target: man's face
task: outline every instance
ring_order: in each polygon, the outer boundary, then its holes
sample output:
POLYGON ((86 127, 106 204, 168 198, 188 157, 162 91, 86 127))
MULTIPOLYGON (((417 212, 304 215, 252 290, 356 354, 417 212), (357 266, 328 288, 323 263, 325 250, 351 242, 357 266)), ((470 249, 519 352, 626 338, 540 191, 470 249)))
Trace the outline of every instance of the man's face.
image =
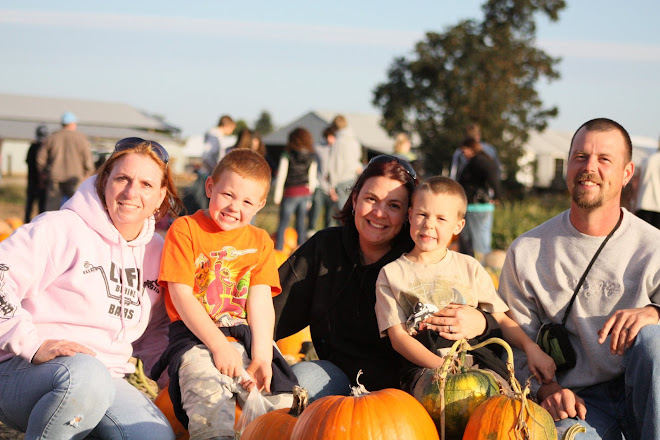
POLYGON ((568 189, 572 196, 573 206, 590 210, 606 206, 614 206, 619 207, 622 189, 632 177, 634 169, 633 163, 626 160, 626 145, 624 137, 619 131, 614 129, 605 131, 589 131, 582 127, 576 135, 569 154, 567 174, 567 183, 568 189))

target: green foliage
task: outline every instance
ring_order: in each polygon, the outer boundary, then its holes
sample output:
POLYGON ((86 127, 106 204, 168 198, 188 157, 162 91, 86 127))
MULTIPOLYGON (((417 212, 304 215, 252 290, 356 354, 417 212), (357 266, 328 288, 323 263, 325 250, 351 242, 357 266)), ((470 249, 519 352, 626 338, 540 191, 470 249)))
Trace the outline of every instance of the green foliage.
POLYGON ((493 224, 492 237, 492 248, 506 250, 513 240, 522 234, 530 230, 569 208, 570 206, 570 198, 564 193, 549 193, 525 198, 525 200, 507 202, 496 207, 493 224))
POLYGON ((565 7, 565 0, 489 0, 483 5, 484 19, 481 23, 472 20, 464 21, 442 33, 428 32, 425 39, 416 44, 413 56, 409 59, 403 57, 395 59, 388 72, 388 81, 375 87, 373 103, 382 110, 384 128, 391 134, 398 131, 418 132, 426 159, 426 168, 432 173, 438 174, 448 167, 451 155, 464 136, 464 127, 471 122, 478 122, 482 129, 482 138, 492 144, 498 149, 506 174, 514 178, 522 147, 531 129, 545 129, 549 118, 556 116, 557 108, 544 108, 535 87, 540 78, 549 81, 559 78, 559 74, 554 68, 559 61, 534 47, 535 33, 534 14, 541 11, 552 20, 557 20, 559 11, 565 7))
POLYGON ((272 132, 273 130, 273 125, 271 116, 269 112, 265 110, 263 110, 255 124, 255 131, 264 136, 272 132))
POLYGON ((234 135, 238 135, 245 129, 249 129, 246 121, 242 119, 238 119, 240 120, 236 121, 236 126, 233 132, 234 135))
POLYGON ((26 198, 26 191, 24 186, 10 184, 8 185, 0 186, 0 201, 11 204, 19 204, 24 205, 26 198))

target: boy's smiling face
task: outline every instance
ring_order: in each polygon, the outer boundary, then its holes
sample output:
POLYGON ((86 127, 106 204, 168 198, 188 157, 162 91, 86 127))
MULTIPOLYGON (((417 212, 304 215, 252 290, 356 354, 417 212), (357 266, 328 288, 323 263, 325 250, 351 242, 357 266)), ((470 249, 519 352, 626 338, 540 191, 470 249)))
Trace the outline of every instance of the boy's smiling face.
POLYGON ((461 199, 457 196, 443 193, 435 194, 430 190, 424 189, 414 194, 412 204, 409 210, 410 234, 415 243, 415 249, 410 253, 419 257, 422 253, 426 258, 441 260, 444 256, 448 245, 453 235, 460 233, 465 224, 465 220, 458 217, 462 204, 461 199))
POLYGON ((216 182, 209 176, 205 184, 206 193, 210 200, 207 215, 224 231, 236 229, 249 224, 253 217, 266 204, 264 185, 256 180, 245 178, 233 171, 228 170, 221 173, 216 182))

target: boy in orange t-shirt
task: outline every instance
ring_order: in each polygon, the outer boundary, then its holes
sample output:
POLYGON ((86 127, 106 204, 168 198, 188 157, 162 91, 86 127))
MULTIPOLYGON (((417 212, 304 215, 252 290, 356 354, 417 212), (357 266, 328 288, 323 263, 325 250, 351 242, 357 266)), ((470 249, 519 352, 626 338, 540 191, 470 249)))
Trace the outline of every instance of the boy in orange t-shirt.
POLYGON ((223 157, 205 183, 206 194, 210 199, 209 208, 178 219, 171 226, 166 237, 162 256, 159 283, 165 287, 166 308, 171 320, 169 355, 176 348, 178 355, 169 358, 170 376, 180 396, 170 391, 177 416, 188 428, 191 438, 234 438, 235 395, 244 402, 250 389, 256 385, 266 398, 269 410, 288 407, 292 404, 291 392, 296 379, 273 345, 274 313, 272 297, 281 292, 273 242, 265 230, 250 225, 252 218, 265 204, 270 184, 271 169, 261 155, 246 149, 237 149, 223 157), (178 388, 175 381, 178 372, 178 388))

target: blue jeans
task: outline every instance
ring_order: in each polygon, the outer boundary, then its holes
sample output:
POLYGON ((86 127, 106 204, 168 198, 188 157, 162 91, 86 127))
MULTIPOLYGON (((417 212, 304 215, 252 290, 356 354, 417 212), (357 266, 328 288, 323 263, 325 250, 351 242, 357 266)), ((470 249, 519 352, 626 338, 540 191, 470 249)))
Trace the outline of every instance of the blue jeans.
POLYGON ((575 423, 579 423, 587 428, 587 433, 576 436, 578 440, 596 439, 611 440, 619 440, 625 437, 626 440, 640 439, 645 440, 660 439, 660 381, 660 325, 647 325, 641 329, 632 347, 626 350, 622 360, 622 365, 625 371, 623 375, 614 380, 589 387, 577 393, 584 400, 587 408, 586 420, 566 419, 555 423, 560 435, 569 427, 575 423))
POLYGON ((112 378, 105 366, 93 356, 78 353, 74 356, 61 356, 40 365, 34 365, 17 356, 0 364, 0 421, 10 427, 26 433, 26 439, 81 439, 87 437, 105 439, 144 439, 148 438, 175 439, 174 434, 166 418, 154 404, 138 390, 122 378, 112 378))
POLYGON ((335 190, 339 201, 336 202, 338 211, 341 211, 346 203, 349 197, 353 186, 355 182, 353 181, 345 181, 337 184, 335 190))
POLYGON ((321 229, 328 228, 332 222, 332 216, 336 210, 336 203, 332 201, 329 195, 324 192, 320 188, 316 188, 313 196, 311 208, 309 212, 308 229, 313 230, 317 230, 316 226, 318 218, 322 210, 324 210, 323 220, 321 229))
POLYGON ((493 217, 493 211, 489 212, 467 212, 465 216, 466 223, 464 233, 470 234, 469 235, 475 256, 478 252, 482 257, 491 252, 492 231, 493 217))
POLYGON ((308 390, 309 403, 319 398, 331 395, 338 395, 349 396, 351 389, 351 384, 347 376, 341 369, 331 362, 326 360, 318 360, 314 361, 305 361, 294 364, 291 368, 298 380, 300 386, 308 390))
POLYGON ((307 205, 311 197, 307 196, 301 196, 299 197, 283 197, 280 208, 280 214, 279 223, 276 236, 276 244, 275 249, 282 250, 284 245, 284 233, 289 224, 291 217, 295 213, 296 219, 295 226, 298 237, 297 242, 298 246, 306 241, 306 223, 307 205))

